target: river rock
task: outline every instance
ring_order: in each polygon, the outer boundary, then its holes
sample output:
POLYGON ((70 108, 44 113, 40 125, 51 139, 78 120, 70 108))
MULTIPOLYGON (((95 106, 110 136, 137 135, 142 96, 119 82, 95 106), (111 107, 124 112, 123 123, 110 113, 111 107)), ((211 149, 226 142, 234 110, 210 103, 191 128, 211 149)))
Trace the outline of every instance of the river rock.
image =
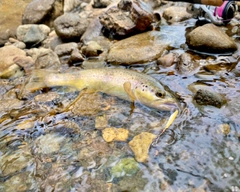
POLYGON ((88 43, 88 42, 93 40, 100 35, 102 31, 102 27, 103 27, 98 17, 96 17, 96 18, 92 20, 84 33, 81 37, 81 42, 86 43, 84 44, 88 43))
POLYGON ((126 157, 128 158, 124 158, 119 161, 113 168, 112 166, 111 172, 112 176, 119 178, 119 177, 128 176, 132 176, 134 175, 140 170, 139 163, 135 161, 135 159, 131 157, 126 157))
POLYGON ((76 13, 66 13, 61 16, 57 18, 54 22, 54 28, 58 36, 64 40, 79 40, 82 35, 85 31, 88 25, 88 23, 87 19, 81 19, 81 17, 76 13))
POLYGON ((82 53, 87 57, 92 57, 97 56, 103 52, 103 48, 95 41, 89 41, 88 43, 81 48, 82 53))
POLYGON ((196 28, 188 34, 187 34, 186 38, 186 42, 189 47, 196 50, 204 52, 220 53, 227 52, 231 52, 237 50, 237 46, 235 42, 223 31, 219 28, 213 24, 210 23, 196 28))
MULTIPOLYGON (((29 191, 33 190, 34 184, 34 178, 32 177, 30 172, 24 172, 26 173, 21 173, 13 176, 9 179, 4 182, 4 191, 7 192, 11 192, 16 191, 20 192, 29 191)), ((35 190, 37 190, 36 188, 35 190)))
POLYGON ((68 61, 69 64, 77 63, 82 62, 84 61, 84 57, 83 56, 80 52, 78 48, 76 49, 74 49, 71 53, 70 57, 68 61))
POLYGON ((21 16, 25 8, 30 1, 31 3, 31 0, 10 0, 12 1, 6 0, 1 0, 0 3, 0 11, 1 15, 0 20, 0 46, 4 45, 7 41, 8 41, 9 37, 15 37, 17 27, 22 24, 21 23, 22 21, 21 16))
POLYGON ((196 94, 195 93, 194 100, 195 100, 197 104, 202 105, 209 105, 214 106, 218 108, 221 108, 226 102, 224 98, 219 94, 215 92, 212 92, 206 89, 199 89, 196 94))
POLYGON ((177 63, 176 68, 179 74, 187 76, 190 76, 198 72, 200 68, 199 60, 197 60, 201 58, 199 58, 193 57, 195 56, 189 53, 184 53, 180 55, 177 63))
POLYGON ((36 147, 38 153, 47 154, 49 154, 54 153, 59 151, 62 144, 65 139, 65 137, 63 136, 59 136, 55 134, 49 134, 45 135, 42 135, 36 139, 35 143, 36 147))
POLYGON ((93 0, 93 5, 92 3, 93 8, 105 8, 113 2, 115 1, 113 0, 93 0))
POLYGON ((28 24, 26 25, 20 25, 17 29, 17 38, 18 40, 23 42, 27 45, 36 45, 42 42, 47 37, 50 32, 50 28, 49 27, 45 25, 28 24))
POLYGON ((23 68, 26 74, 30 74, 30 73, 34 68, 35 64, 33 59, 31 58, 33 57, 27 56, 18 56, 14 58, 14 63, 23 68))
POLYGON ((155 60, 161 56, 168 46, 168 42, 166 42, 162 41, 161 37, 158 32, 154 31, 150 32, 147 32, 133 36, 117 42, 112 45, 109 51, 109 53, 107 57, 107 61, 112 64, 119 64, 126 65, 143 63, 155 60))
POLYGON ((32 2, 27 5, 24 11, 22 19, 22 23, 25 24, 36 24, 43 23, 45 19, 46 19, 51 16, 53 9, 53 7, 55 0, 33 0, 32 2))
POLYGON ((70 42, 72 43, 67 43, 61 44, 56 46, 54 52, 59 56, 69 55, 71 54, 73 50, 78 49, 78 44, 74 42, 70 42))
POLYGON ((139 162, 146 162, 148 159, 149 158, 148 153, 150 147, 153 141, 156 137, 156 135, 147 132, 143 132, 133 138, 129 143, 130 148, 131 148, 135 155, 135 159, 139 162))
POLYGON ((166 19, 167 22, 170 23, 180 22, 188 19, 192 17, 192 15, 186 11, 186 7, 172 6, 167 8, 166 8, 163 13, 163 18, 166 19))
POLYGON ((161 57, 157 60, 157 64, 162 66, 165 67, 169 67, 176 63, 178 60, 179 54, 174 52, 170 52, 172 53, 169 53, 161 57))
POLYGON ((111 127, 109 128, 105 128, 102 132, 103 139, 107 142, 118 141, 126 141, 128 138, 129 131, 123 128, 117 128, 111 127))
POLYGON ((118 4, 117 6, 113 6, 108 9, 108 10, 99 16, 100 22, 103 25, 105 30, 105 34, 109 34, 110 36, 117 37, 124 37, 126 36, 134 33, 146 31, 150 26, 153 21, 153 14, 151 11, 150 7, 148 7, 148 5, 141 1, 133 0, 121 0, 118 4))
POLYGON ((22 169, 26 167, 31 165, 32 163, 31 158, 32 160, 32 158, 31 154, 29 150, 21 150, 23 149, 16 151, 15 150, 13 154, 7 154, 1 155, 0 159, 1 173, 2 176, 6 176, 10 174, 21 172, 22 169))
POLYGON ((15 64, 14 59, 15 57, 20 56, 26 56, 26 52, 12 45, 8 45, 10 46, 7 46, 0 48, 0 56, 1 54, 0 61, 0 77, 3 78, 7 78, 11 77, 18 72, 19 72, 20 69, 18 65, 15 64))
POLYGON ((35 68, 38 69, 46 68, 49 69, 54 69, 58 70, 61 64, 58 57, 56 53, 50 49, 40 48, 41 49, 34 48, 27 51, 27 54, 31 56, 35 62, 35 68))

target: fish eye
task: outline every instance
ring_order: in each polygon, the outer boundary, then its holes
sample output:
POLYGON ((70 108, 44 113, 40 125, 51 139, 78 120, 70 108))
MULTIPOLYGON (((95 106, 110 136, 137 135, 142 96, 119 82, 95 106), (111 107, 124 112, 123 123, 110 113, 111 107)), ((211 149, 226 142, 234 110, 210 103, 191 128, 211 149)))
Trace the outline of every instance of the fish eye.
POLYGON ((161 96, 162 98, 165 94, 161 92, 156 92, 155 96, 156 94, 156 96, 161 98, 161 96))

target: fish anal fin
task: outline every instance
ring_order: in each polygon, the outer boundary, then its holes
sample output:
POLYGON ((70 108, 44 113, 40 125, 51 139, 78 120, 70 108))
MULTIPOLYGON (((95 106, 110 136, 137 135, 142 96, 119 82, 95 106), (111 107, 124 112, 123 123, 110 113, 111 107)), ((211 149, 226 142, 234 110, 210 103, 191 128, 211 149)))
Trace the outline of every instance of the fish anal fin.
POLYGON ((128 94, 132 101, 135 101, 136 99, 134 94, 132 90, 131 83, 129 82, 125 82, 123 85, 125 92, 128 94))

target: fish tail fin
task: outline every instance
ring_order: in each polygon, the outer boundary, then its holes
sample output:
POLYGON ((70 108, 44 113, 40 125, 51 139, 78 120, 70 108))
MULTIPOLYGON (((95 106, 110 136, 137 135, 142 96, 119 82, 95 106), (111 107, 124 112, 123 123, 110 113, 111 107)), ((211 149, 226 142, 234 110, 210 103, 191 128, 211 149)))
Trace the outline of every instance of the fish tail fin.
POLYGON ((47 87, 49 87, 48 82, 49 82, 48 79, 50 75, 51 77, 51 71, 49 74, 49 71, 43 70, 34 70, 31 75, 29 79, 27 81, 24 88, 25 89, 29 92, 33 92, 40 89, 47 87))

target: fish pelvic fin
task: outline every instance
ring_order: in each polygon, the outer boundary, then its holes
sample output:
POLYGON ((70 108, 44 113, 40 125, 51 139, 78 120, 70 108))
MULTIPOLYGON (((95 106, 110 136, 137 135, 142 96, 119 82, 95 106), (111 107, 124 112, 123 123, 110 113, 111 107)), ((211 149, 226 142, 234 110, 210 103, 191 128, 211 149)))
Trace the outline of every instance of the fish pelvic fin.
POLYGON ((131 83, 129 82, 125 82, 123 85, 125 91, 131 99, 133 101, 137 100, 136 99, 136 98, 132 90, 131 83))

